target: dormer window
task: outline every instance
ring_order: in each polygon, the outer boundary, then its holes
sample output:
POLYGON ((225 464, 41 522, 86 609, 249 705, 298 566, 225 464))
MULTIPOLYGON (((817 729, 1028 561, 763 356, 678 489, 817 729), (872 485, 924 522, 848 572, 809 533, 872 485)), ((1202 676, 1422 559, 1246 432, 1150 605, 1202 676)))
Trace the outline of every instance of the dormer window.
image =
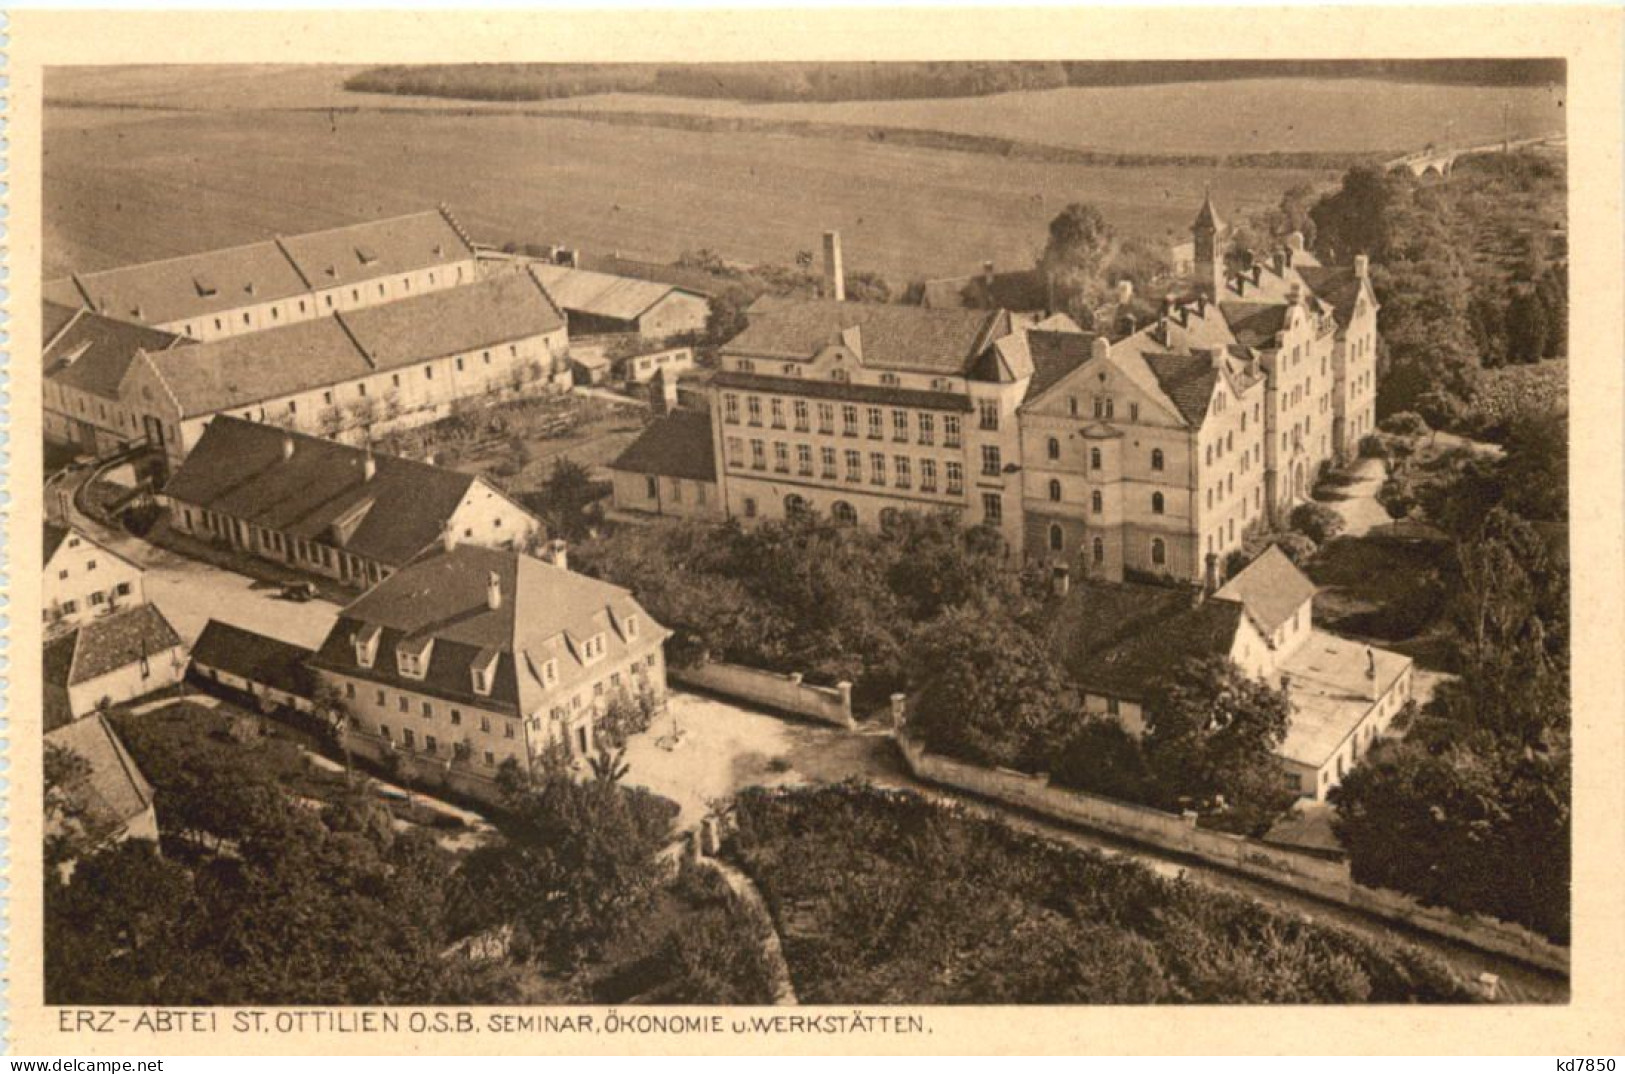
POLYGON ((355 647, 357 664, 363 668, 372 668, 375 664, 378 643, 382 632, 377 626, 368 626, 355 635, 355 647))
POLYGON ((474 692, 481 696, 489 696, 493 689, 498 653, 495 649, 484 649, 477 653, 471 666, 471 685, 474 692))
POLYGON ((426 639, 404 640, 398 645, 396 651, 397 671, 403 677, 421 681, 425 677, 433 645, 433 638, 426 639))
POLYGON ((197 292, 200 297, 211 297, 217 294, 217 287, 211 279, 203 276, 194 277, 194 286, 197 292))
POLYGON ((597 633, 588 638, 584 646, 583 662, 590 662, 601 658, 605 651, 605 642, 603 633, 597 633))
POLYGON ((378 259, 376 252, 367 247, 357 247, 355 251, 358 259, 361 264, 370 266, 376 263, 378 259))
POLYGON ((558 684, 558 663, 556 659, 548 659, 543 664, 541 670, 541 678, 544 688, 552 688, 558 684))
POLYGON ((630 639, 637 638, 639 625, 637 615, 627 616, 624 623, 626 636, 630 639))

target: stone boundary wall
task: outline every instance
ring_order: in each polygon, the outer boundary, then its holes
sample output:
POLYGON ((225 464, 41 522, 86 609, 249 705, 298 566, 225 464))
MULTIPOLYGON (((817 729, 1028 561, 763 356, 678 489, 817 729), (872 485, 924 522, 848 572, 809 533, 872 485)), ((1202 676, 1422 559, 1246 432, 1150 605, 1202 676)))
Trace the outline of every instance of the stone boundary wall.
POLYGON ((806 717, 847 729, 855 728, 851 699, 851 684, 843 682, 832 688, 806 684, 798 672, 787 675, 726 663, 710 662, 691 668, 669 668, 668 676, 677 682, 731 698, 806 717))
POLYGON ((1197 827, 1193 818, 1052 786, 1047 778, 1003 769, 984 768, 926 752, 923 746, 898 732, 893 737, 908 768, 916 777, 1064 821, 1181 854, 1417 928, 1429 933, 1567 975, 1570 968, 1570 951, 1518 925, 1491 918, 1423 905, 1411 896, 1391 890, 1367 887, 1354 881, 1346 863, 1326 861, 1247 838, 1197 827))

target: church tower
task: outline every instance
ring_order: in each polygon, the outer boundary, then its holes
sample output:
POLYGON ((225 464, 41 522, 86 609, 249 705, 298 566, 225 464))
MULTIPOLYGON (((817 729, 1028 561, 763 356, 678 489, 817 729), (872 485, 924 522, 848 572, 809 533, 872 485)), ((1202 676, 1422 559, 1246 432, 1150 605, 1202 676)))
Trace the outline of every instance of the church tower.
POLYGON ((1195 274, 1199 285, 1213 301, 1220 301, 1224 296, 1225 264, 1223 244, 1226 228, 1213 203, 1210 188, 1205 194, 1202 206, 1192 226, 1195 274))

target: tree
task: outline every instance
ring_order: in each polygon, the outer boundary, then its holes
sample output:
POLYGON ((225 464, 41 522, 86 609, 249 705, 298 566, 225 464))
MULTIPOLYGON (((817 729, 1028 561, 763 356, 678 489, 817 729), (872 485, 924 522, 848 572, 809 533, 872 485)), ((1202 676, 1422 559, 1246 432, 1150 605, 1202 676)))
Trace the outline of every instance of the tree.
POLYGON ((1391 230, 1390 209, 1401 196, 1399 180, 1375 166, 1361 165, 1350 169, 1344 176, 1339 190, 1319 200, 1308 212, 1315 227, 1315 248, 1325 255, 1346 260, 1359 253, 1365 253, 1377 261, 1387 260, 1391 230))
POLYGON ((1067 206, 1049 225, 1049 237, 1040 262, 1040 268, 1059 296, 1063 296, 1072 315, 1092 319, 1092 310, 1105 296, 1108 286, 1106 271, 1116 248, 1114 232, 1099 209, 1092 204, 1074 203, 1067 206))
POLYGON ((979 764, 1025 766, 1047 763, 1057 724, 1064 714, 1075 709, 1061 675, 1042 641, 997 611, 967 606, 950 611, 917 636, 906 657, 909 684, 916 698, 910 730, 921 738, 928 749, 979 764))
POLYGON ((1380 430, 1391 435, 1417 439, 1428 436, 1431 431, 1429 424, 1421 415, 1412 411, 1404 411, 1391 414, 1378 423, 1380 430))
POLYGON ((1507 307, 1505 318, 1506 342, 1508 360, 1515 363, 1529 363, 1539 361, 1547 352, 1549 325, 1547 308, 1540 295, 1532 290, 1523 290, 1513 296, 1507 307))
POLYGON ((77 791, 78 785, 91 776, 91 765, 75 751, 46 741, 43 759, 44 816, 46 828, 44 859, 48 869, 53 870, 74 861, 90 852, 103 833, 95 830, 93 814, 77 791))
POLYGON ((1290 523, 1294 529, 1317 545, 1322 545, 1336 537, 1344 530, 1346 523, 1340 512, 1329 506, 1311 501, 1300 504, 1293 509, 1290 515, 1290 523))
POLYGON ((1292 705, 1285 691, 1249 677, 1225 657, 1203 657, 1188 661, 1154 684, 1146 704, 1147 718, 1144 747, 1150 770, 1167 802, 1186 800, 1210 806, 1222 798, 1228 826, 1252 835, 1268 827, 1290 803, 1275 753, 1291 723, 1292 705))
POLYGON ((556 460, 542 487, 543 513, 549 534, 577 541, 586 534, 590 524, 585 511, 600 498, 599 491, 594 485, 586 467, 567 456, 561 456, 556 460))

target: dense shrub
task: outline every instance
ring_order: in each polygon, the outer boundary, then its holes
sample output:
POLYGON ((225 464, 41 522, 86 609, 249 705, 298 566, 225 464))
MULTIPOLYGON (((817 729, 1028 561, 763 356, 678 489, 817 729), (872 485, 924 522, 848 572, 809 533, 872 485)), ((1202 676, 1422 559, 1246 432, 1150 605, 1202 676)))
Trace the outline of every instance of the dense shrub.
POLYGON ((1568 362, 1564 360, 1549 360, 1530 365, 1513 365, 1487 372, 1480 380, 1479 388, 1464 419, 1465 431, 1481 439, 1501 442, 1519 419, 1535 416, 1568 413, 1568 362))
POLYGON ((848 785, 808 790, 747 790, 737 800, 738 827, 723 851, 757 883, 775 920, 799 997, 807 1003, 1168 1003, 1467 1002, 1473 996, 1442 962, 1412 947, 1372 939, 1182 880, 1162 880, 1140 863, 1040 839, 911 794, 848 785))
POLYGON ((1410 438, 1420 438, 1428 435, 1431 430, 1426 420, 1419 414, 1412 411, 1402 411, 1388 416, 1379 423, 1379 428, 1382 432, 1395 436, 1410 438))
POLYGON ((1306 502, 1294 508, 1290 515, 1290 523, 1294 530, 1319 546, 1336 537, 1345 529, 1346 524, 1342 514, 1333 508, 1314 502, 1306 502))

